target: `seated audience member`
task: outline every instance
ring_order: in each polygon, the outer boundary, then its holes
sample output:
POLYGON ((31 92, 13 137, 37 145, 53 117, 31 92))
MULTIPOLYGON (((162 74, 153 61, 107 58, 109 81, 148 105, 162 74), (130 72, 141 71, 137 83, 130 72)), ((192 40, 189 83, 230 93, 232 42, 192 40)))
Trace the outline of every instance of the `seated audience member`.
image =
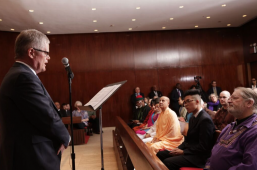
POLYGON ((58 111, 58 114, 62 117, 60 109, 60 103, 58 102, 56 102, 54 103, 58 111))
POLYGON ((213 94, 210 95, 209 98, 210 101, 207 103, 207 108, 205 110, 213 119, 216 113, 221 107, 220 101, 219 101, 217 96, 213 93, 213 94))
POLYGON ((257 133, 257 114, 256 116, 257 108, 257 94, 253 91, 249 89, 241 87, 237 87, 234 91, 228 100, 229 105, 228 108, 229 113, 233 115, 236 119, 236 121, 232 123, 227 125, 222 131, 214 147, 213 147, 211 156, 206 164, 206 168, 213 170, 256 170, 257 168, 257 133))
POLYGON ((158 152, 157 155, 162 162, 171 170, 179 170, 180 167, 193 167, 204 168, 207 159, 210 155, 213 144, 213 139, 215 128, 211 118, 202 108, 201 103, 200 90, 189 90, 185 93, 184 104, 188 112, 193 113, 193 116, 190 118, 188 132, 184 142, 176 148, 171 150, 166 150, 158 152))
POLYGON ((135 126, 133 129, 135 132, 141 129, 146 126, 148 121, 150 117, 154 112, 155 110, 155 105, 154 107, 155 100, 150 99, 151 101, 150 105, 148 105, 150 108, 150 112, 149 110, 148 114, 143 122, 143 123, 138 126, 135 126))
MULTIPOLYGON (((144 143, 149 142, 151 142, 156 135, 156 120, 154 124, 154 125, 150 127, 150 128, 146 133, 146 134, 142 140, 144 143)), ((159 103, 156 103, 154 107, 155 107, 155 110, 156 114, 160 114, 162 111, 162 110, 159 105, 159 103)))
POLYGON ((140 88, 138 87, 135 88, 135 94, 134 92, 131 96, 132 109, 132 113, 134 113, 136 109, 136 101, 137 103, 136 97, 140 95, 144 98, 144 94, 140 92, 140 88))
POLYGON ((216 86, 216 84, 217 84, 215 80, 213 80, 211 84, 212 87, 209 89, 208 88, 207 95, 208 97, 209 95, 214 93, 216 96, 219 96, 220 92, 222 91, 221 88, 216 86))
POLYGON ((175 112, 171 110, 168 106, 169 106, 170 101, 168 97, 163 96, 160 99, 159 105, 162 111, 159 116, 156 122, 156 135, 151 142, 147 142, 146 144, 155 154, 160 150, 161 150, 165 149, 170 150, 177 147, 178 146, 184 141, 184 138, 180 131, 180 125, 177 117, 175 112))
POLYGON ((230 97, 230 93, 227 91, 222 91, 220 94, 220 103, 222 106, 222 108, 218 110, 213 119, 214 124, 216 129, 221 131, 222 130, 226 127, 227 124, 229 124, 234 121, 234 116, 228 113, 228 98, 230 97))
POLYGON ((133 130, 135 131, 139 138, 143 139, 144 138, 146 133, 153 125, 158 118, 159 114, 160 113, 156 111, 161 110, 159 109, 157 110, 154 105, 159 103, 159 99, 160 98, 156 99, 152 102, 152 108, 154 108, 149 111, 150 115, 148 114, 147 118, 146 118, 147 120, 145 124, 144 123, 139 126, 134 127, 133 130), (137 127, 137 131, 136 129, 137 127))
POLYGON ((254 78, 252 78, 252 84, 250 88, 255 89, 257 88, 256 81, 256 79, 254 78))
POLYGON ((179 98, 183 98, 183 90, 181 90, 181 85, 182 84, 178 83, 176 84, 176 88, 172 90, 171 95, 172 96, 170 96, 172 111, 173 109, 179 118, 179 107, 180 107, 178 103, 179 99, 179 98))
MULTIPOLYGON (((87 111, 83 110, 79 110, 81 109, 77 106, 82 106, 82 103, 80 101, 76 101, 74 105, 74 106, 76 110, 73 111, 72 114, 73 117, 79 117, 80 115, 81 119, 81 123, 74 124, 74 127, 80 129, 84 129, 86 125, 87 127, 88 125, 89 117, 87 111)), ((92 134, 92 132, 89 132, 89 134, 92 134)))
POLYGON ((187 111, 185 107, 183 106, 183 102, 185 102, 181 99, 183 98, 179 98, 178 103, 180 105, 179 110, 179 118, 181 118, 181 117, 185 120, 186 119, 187 111))
POLYGON ((137 108, 133 115, 133 119, 128 125, 132 128, 136 127, 134 126, 138 126, 142 123, 143 123, 150 110, 151 110, 149 106, 147 105, 145 105, 143 96, 139 95, 138 97, 137 95, 136 102, 137 108))
MULTIPOLYGON (((93 133, 100 134, 100 129, 99 120, 96 116, 96 112, 94 111, 88 111, 89 121, 89 126, 92 127, 93 131, 93 133)), ((89 131, 90 133, 90 130, 89 131)))
POLYGON ((162 97, 163 96, 161 91, 158 91, 157 87, 155 84, 152 88, 152 90, 149 94, 149 98, 152 99, 156 96, 158 98, 162 97))
POLYGON ((145 97, 144 100, 146 106, 147 104, 150 108, 150 105, 148 105, 149 101, 149 97, 145 97))
POLYGON ((62 104, 62 109, 60 111, 62 117, 69 117, 70 115, 70 110, 67 109, 67 104, 65 103, 62 104))

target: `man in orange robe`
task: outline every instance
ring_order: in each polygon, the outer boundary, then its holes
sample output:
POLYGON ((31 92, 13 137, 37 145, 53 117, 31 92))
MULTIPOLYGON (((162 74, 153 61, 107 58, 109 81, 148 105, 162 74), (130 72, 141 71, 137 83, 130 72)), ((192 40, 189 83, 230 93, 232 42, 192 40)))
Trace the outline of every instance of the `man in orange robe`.
POLYGON ((159 105, 162 110, 156 122, 156 135, 151 142, 146 143, 147 146, 156 154, 159 150, 163 150, 163 149, 167 150, 171 150, 178 147, 184 140, 184 138, 180 131, 180 126, 176 113, 173 111, 168 107, 170 102, 169 98, 164 96, 160 98, 160 100, 159 105))

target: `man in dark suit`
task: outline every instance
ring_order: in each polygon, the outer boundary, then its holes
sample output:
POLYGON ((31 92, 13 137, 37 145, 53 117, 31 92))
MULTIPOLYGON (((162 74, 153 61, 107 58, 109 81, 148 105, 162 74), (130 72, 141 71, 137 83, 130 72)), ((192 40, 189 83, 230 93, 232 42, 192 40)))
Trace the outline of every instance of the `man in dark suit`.
POLYGON ((70 115, 70 110, 67 109, 67 103, 63 103, 62 105, 62 109, 60 111, 62 117, 69 117, 70 115))
POLYGON ((222 90, 221 88, 216 86, 216 84, 217 84, 215 80, 213 80, 211 84, 212 86, 209 90, 208 88, 207 94, 209 98, 209 95, 213 93, 217 95, 215 96, 219 96, 222 90))
POLYGON ((158 152, 157 155, 170 170, 179 170, 180 167, 194 167, 203 168, 207 160, 210 155, 213 144, 213 139, 215 128, 211 118, 202 108, 201 103, 200 90, 188 90, 185 94, 184 104, 188 112, 193 114, 189 121, 189 128, 187 134, 183 143, 179 147, 169 151, 166 150, 158 152))
POLYGON ((161 91, 158 91, 157 87, 155 84, 152 88, 152 90, 149 94, 149 98, 152 99, 156 96, 158 98, 162 97, 163 95, 161 91))
POLYGON ((1 105, 0 110, 0 134, 1 138, 0 145, 0 162, 1 170, 60 170, 60 165, 61 153, 68 146, 70 138, 69 134, 58 114, 58 111, 47 91, 36 74, 46 71, 46 65, 50 59, 49 52, 49 39, 42 33, 36 30, 23 30, 18 36, 15 43, 15 62, 6 75, 2 82, 0 89, 0 101, 1 105))
POLYGON ((173 111, 175 111, 178 117, 180 116, 179 114, 179 110, 180 106, 178 102, 180 97, 182 99, 184 95, 183 90, 181 90, 181 86, 179 82, 178 84, 177 82, 176 87, 171 93, 170 99, 171 101, 171 107, 173 111))
POLYGON ((131 96, 132 110, 132 112, 135 113, 137 106, 136 108, 137 96, 141 95, 144 99, 144 94, 140 92, 140 88, 138 87, 135 88, 135 94, 134 92, 131 96))

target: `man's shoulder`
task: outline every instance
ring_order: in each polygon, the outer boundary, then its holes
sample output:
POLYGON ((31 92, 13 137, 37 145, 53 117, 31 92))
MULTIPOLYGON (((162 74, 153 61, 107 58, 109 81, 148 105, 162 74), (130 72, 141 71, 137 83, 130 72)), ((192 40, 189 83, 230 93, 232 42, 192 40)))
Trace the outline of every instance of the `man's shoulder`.
POLYGON ((203 109, 202 109, 198 115, 197 118, 199 115, 199 119, 202 120, 202 121, 208 119, 206 120, 211 120, 212 122, 212 119, 208 113, 203 109))

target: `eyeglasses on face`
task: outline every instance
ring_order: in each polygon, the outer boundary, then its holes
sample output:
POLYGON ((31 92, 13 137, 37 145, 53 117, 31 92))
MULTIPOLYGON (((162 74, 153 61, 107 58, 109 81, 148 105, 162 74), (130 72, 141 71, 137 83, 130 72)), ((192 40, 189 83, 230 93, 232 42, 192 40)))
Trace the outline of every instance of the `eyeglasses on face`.
POLYGON ((253 79, 252 81, 257 81, 253 79))
POLYGON ((46 55, 47 57, 49 54, 49 52, 38 49, 34 48, 33 49, 40 52, 44 52, 46 55))
POLYGON ((183 105, 186 105, 195 100, 191 99, 190 101, 189 99, 185 101, 184 100, 183 105))

